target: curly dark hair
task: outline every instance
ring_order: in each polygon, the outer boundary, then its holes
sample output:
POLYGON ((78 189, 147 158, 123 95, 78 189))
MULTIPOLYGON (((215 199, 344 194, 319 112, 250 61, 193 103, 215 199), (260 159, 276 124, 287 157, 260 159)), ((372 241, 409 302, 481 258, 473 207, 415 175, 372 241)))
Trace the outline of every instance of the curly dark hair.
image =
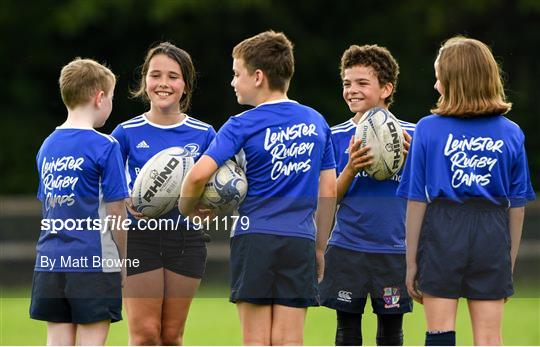
POLYGON ((382 86, 388 83, 393 84, 393 92, 385 99, 385 103, 388 107, 392 104, 395 91, 396 93, 399 71, 399 65, 388 49, 377 45, 366 45, 360 46, 356 45, 352 45, 342 54, 340 69, 342 79, 346 69, 359 65, 373 68, 376 73, 379 83, 382 86))

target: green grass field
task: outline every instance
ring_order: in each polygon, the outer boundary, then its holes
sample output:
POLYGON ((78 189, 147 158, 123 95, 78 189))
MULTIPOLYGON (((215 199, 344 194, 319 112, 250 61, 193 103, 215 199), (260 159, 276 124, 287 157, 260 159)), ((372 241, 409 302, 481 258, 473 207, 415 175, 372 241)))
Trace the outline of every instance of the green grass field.
MULTIPOLYGON (((216 293, 225 293, 225 290, 207 289, 203 288, 193 303, 187 323, 184 341, 186 345, 241 345, 241 339, 239 323, 234 305, 229 303, 223 295, 212 295, 216 293)), ((46 343, 46 331, 44 322, 30 320, 28 313, 29 301, 28 290, 0 289, 0 345, 42 345, 46 343)), ((535 298, 513 298, 506 304, 503 330, 504 344, 509 345, 540 345, 540 300, 537 296, 529 295, 535 298)), ((326 308, 309 308, 305 331, 305 345, 333 345, 335 326, 335 312, 326 308)), ((425 322, 421 305, 415 305, 414 312, 405 316, 404 327, 405 345, 424 345, 425 322)), ((461 301, 459 311, 457 329, 457 344, 462 345, 472 345, 472 337, 466 302, 461 301)), ((109 345, 127 345, 127 324, 125 320, 111 326, 108 342, 109 345)), ((375 345, 376 316, 370 313, 363 317, 364 345, 375 345)), ((366 312, 371 312, 371 308, 366 306, 366 312)))

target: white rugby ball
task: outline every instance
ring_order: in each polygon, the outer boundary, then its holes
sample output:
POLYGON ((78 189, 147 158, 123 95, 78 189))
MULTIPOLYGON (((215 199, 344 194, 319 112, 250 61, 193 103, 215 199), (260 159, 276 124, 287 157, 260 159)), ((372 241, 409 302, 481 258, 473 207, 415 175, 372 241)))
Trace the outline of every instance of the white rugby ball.
POLYGON ((396 117, 387 109, 377 107, 366 111, 358 123, 355 134, 355 140, 362 139, 361 149, 366 146, 372 147, 370 151, 373 156, 373 164, 363 169, 371 177, 380 181, 388 179, 397 173, 402 167, 404 160, 403 150, 404 148, 404 138, 402 129, 396 117))
POLYGON ((210 178, 201 197, 201 203, 211 208, 217 215, 229 214, 233 212, 243 201, 247 193, 247 179, 243 170, 232 160, 227 160, 210 178))
POLYGON ((189 170, 194 164, 194 160, 190 152, 181 147, 171 147, 161 151, 148 160, 139 173, 135 181, 132 191, 132 200, 135 210, 150 218, 155 218, 168 212, 177 206, 178 201, 183 180, 189 170))

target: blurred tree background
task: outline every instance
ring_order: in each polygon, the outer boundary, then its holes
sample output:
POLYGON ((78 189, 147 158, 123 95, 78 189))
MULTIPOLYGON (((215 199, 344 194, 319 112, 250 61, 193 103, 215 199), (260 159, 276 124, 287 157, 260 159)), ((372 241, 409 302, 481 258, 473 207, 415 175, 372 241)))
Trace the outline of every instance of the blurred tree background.
POLYGON ((62 66, 77 56, 94 58, 109 65, 119 78, 115 93, 113 113, 102 131, 108 133, 119 123, 144 112, 147 108, 141 101, 129 99, 129 89, 136 85, 145 52, 151 45, 164 40, 171 41, 191 54, 198 72, 198 82, 190 114, 219 128, 228 117, 246 109, 237 104, 231 86, 231 50, 235 44, 247 37, 268 29, 285 32, 295 45, 296 71, 288 96, 319 110, 331 125, 344 121, 351 115, 341 97, 341 86, 338 67, 342 52, 352 44, 380 44, 390 49, 400 64, 401 72, 393 112, 402 119, 414 122, 426 115, 437 100, 434 84, 433 62, 440 43, 453 35, 462 34, 482 40, 492 48, 505 73, 507 95, 514 105, 509 117, 521 126, 527 138, 526 143, 534 188, 539 189, 540 155, 539 87, 537 81, 540 76, 540 0, 460 0, 451 2, 434 0, 385 0, 332 1, 306 0, 291 1, 249 0, 44 0, 34 1, 0 0, 0 30, 2 77, 0 88, 3 99, 0 145, 0 166, 2 170, 0 194, 33 194, 37 186, 35 155, 43 139, 64 120, 66 113, 58 91, 57 79, 62 66))

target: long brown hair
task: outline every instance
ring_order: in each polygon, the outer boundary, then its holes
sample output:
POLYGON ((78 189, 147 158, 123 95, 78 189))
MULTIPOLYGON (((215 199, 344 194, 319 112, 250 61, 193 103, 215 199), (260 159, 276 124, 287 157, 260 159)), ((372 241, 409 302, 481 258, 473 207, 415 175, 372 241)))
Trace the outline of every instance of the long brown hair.
POLYGON ((179 64, 185 84, 184 93, 180 101, 180 111, 184 112, 188 110, 190 105, 195 83, 195 78, 196 72, 190 55, 185 51, 168 42, 162 42, 148 51, 141 69, 140 80, 139 85, 137 90, 132 92, 132 97, 139 97, 148 102, 149 102, 149 98, 146 92, 146 75, 148 72, 150 62, 153 57, 160 54, 165 55, 179 64))
POLYGON ((439 82, 442 88, 442 93, 435 108, 430 111, 435 114, 460 117, 467 117, 503 114, 507 113, 511 108, 512 104, 506 100, 500 69, 489 47, 480 41, 462 36, 456 36, 446 41, 440 49, 435 64, 439 82))

